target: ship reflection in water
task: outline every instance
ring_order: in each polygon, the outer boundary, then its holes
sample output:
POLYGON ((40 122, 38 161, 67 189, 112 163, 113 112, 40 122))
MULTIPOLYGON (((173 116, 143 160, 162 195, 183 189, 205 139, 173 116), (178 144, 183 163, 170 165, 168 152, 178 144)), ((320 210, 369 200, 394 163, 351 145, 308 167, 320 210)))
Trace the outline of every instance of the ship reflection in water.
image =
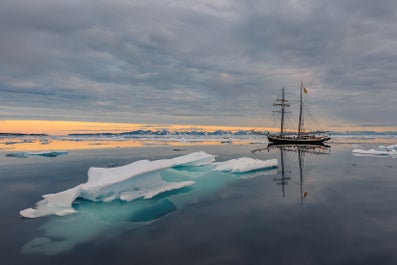
POLYGON ((299 178, 300 201, 302 204, 309 193, 303 189, 304 183, 304 176, 307 176, 311 170, 320 159, 331 152, 331 148, 329 145, 319 144, 314 144, 310 145, 304 144, 270 144, 265 148, 257 149, 252 151, 253 153, 262 152, 271 152, 275 151, 279 153, 280 166, 277 175, 274 179, 275 183, 280 186, 283 198, 286 198, 286 188, 293 175, 299 178))

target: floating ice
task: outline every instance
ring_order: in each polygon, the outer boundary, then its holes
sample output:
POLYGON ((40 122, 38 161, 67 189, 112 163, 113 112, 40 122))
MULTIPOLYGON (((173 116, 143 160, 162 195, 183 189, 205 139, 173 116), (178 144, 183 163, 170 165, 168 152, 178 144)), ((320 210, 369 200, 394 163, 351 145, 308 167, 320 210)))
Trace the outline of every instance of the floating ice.
POLYGON ((393 144, 395 145, 391 145, 385 146, 381 145, 380 144, 379 149, 392 150, 397 150, 397 144, 393 144))
POLYGON ((277 167, 278 164, 277 159, 268 160, 266 161, 255 159, 243 157, 244 158, 233 159, 225 162, 221 162, 215 163, 215 170, 222 171, 229 171, 239 173, 254 171, 264 169, 269 169, 277 167))
POLYGON ((39 229, 44 233, 26 243, 22 249, 22 253, 41 253, 47 255, 52 255, 67 251, 82 243, 92 241, 98 236, 114 232, 118 233, 120 229, 132 229, 155 221, 164 216, 184 207, 201 201, 210 194, 232 183, 264 174, 275 174, 276 160, 261 161, 249 158, 236 159, 214 164, 215 156, 201 152, 169 159, 153 161, 143 160, 118 168, 90 168, 89 173, 89 180, 85 183, 60 193, 45 195, 43 200, 38 202, 35 209, 27 209, 20 212, 22 216, 30 218, 53 214, 64 217, 52 217, 39 229), (232 169, 237 170, 240 174, 233 174, 232 169), (256 172, 260 169, 267 170, 264 172, 256 172))
POLYGON ((24 152, 10 153, 5 155, 8 157, 27 158, 27 157, 34 156, 51 157, 55 157, 61 155, 65 155, 69 153, 66 151, 43 151, 41 152, 24 152))
POLYGON ((53 194, 43 195, 44 199, 38 202, 35 209, 31 208, 20 211, 20 215, 27 218, 36 218, 42 216, 53 214, 64 215, 68 213, 74 213, 71 207, 74 200, 78 197, 94 201, 99 201, 108 202, 117 199, 130 201, 141 197, 149 199, 163 192, 182 188, 194 184, 194 181, 188 181, 176 183, 169 182, 162 180, 159 171, 170 167, 187 165, 191 166, 208 164, 215 160, 215 156, 202 152, 198 152, 170 159, 158 160, 154 161, 144 160, 138 161, 121 167, 107 168, 97 168, 93 167, 89 169, 87 182, 76 187, 59 193, 53 194))
POLYGON ((353 149, 352 151, 354 156, 371 156, 375 157, 382 156, 393 157, 393 158, 397 157, 397 145, 391 145, 385 146, 381 145, 377 147, 379 148, 366 150, 360 149, 353 149))
MULTIPOLYGON (((195 184, 197 179, 202 177, 211 172, 222 171, 245 173, 258 170, 271 169, 277 167, 277 160, 275 159, 265 161, 248 158, 233 159, 225 162, 214 163, 216 156, 202 152, 196 152, 190 154, 173 158, 153 161, 145 160, 141 160, 121 167, 105 168, 99 168, 93 167, 88 170, 88 181, 73 188, 58 193, 43 195, 43 199, 36 204, 36 208, 30 208, 20 211, 20 215, 27 218, 36 218, 42 216, 54 214, 60 216, 75 213, 72 203, 78 198, 99 202, 110 202, 117 199, 123 201, 130 201, 141 198, 146 199, 150 199, 162 193, 169 191, 178 190, 195 184), (201 170, 192 170, 199 166, 205 167, 201 170), (172 175, 167 174, 172 168, 174 171, 172 175)), ((217 180, 212 180, 215 186, 217 180)))
POLYGON ((47 194, 42 196, 44 199, 36 203, 36 209, 30 208, 20 211, 20 215, 27 218, 36 218, 42 216, 54 214, 60 216, 62 216, 76 212, 71 206, 74 200, 80 195, 81 189, 83 185, 81 184, 75 187, 58 193, 52 194, 47 194))

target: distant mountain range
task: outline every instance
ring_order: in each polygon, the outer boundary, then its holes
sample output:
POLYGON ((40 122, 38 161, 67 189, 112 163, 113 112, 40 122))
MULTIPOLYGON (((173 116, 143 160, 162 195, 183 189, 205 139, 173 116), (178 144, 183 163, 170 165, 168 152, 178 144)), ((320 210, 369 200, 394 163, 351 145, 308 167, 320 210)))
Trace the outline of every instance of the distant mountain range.
MULTIPOLYGON (((119 133, 95 133, 73 134, 69 134, 69 136, 74 137, 81 137, 88 136, 86 137, 99 136, 142 136, 146 135, 159 136, 221 136, 232 136, 255 135, 266 135, 268 131, 262 131, 242 130, 237 131, 223 130, 219 130, 210 132, 202 131, 181 131, 159 130, 136 130, 132 131, 119 133)), ((332 135, 375 135, 380 135, 378 136, 387 135, 397 135, 396 131, 377 132, 373 131, 352 131, 338 132, 334 131, 329 133, 332 135)))
MULTIPOLYGON (((195 130, 189 131, 173 131, 164 129, 162 130, 137 130, 125 132, 117 133, 99 133, 101 132, 93 133, 78 133, 68 134, 68 137, 123 137, 127 138, 131 137, 148 136, 198 136, 202 137, 209 136, 222 136, 227 137, 238 136, 261 135, 266 135, 268 131, 258 131, 246 130, 232 131, 228 130, 204 131, 199 131, 195 130)), ((364 136, 362 135, 371 136, 397 136, 397 131, 387 131, 383 132, 369 131, 345 131, 341 132, 333 131, 328 133, 332 136, 364 136)), ((0 138, 15 137, 48 137, 51 135, 45 134, 36 134, 14 133, 0 133, 0 138)))
POLYGON ((256 134, 249 130, 242 130, 233 132, 228 130, 219 130, 211 132, 199 131, 172 131, 163 129, 165 130, 159 130, 155 131, 149 130, 136 130, 127 132, 117 133, 95 133, 73 134, 67 135, 72 137, 97 136, 140 136, 144 135, 163 136, 173 136, 171 135, 180 136, 225 136, 230 135, 228 136, 237 135, 251 135, 256 134))

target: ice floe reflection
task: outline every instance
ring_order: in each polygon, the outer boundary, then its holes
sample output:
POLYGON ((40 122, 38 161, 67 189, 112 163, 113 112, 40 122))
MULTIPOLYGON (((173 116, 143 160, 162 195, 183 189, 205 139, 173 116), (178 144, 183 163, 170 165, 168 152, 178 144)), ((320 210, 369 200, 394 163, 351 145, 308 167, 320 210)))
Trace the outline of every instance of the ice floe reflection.
POLYGON ((41 216, 55 214, 41 228, 43 234, 27 243, 22 249, 22 253, 40 253, 48 255, 57 254, 72 249, 78 244, 89 241, 102 234, 111 230, 130 229, 155 221, 162 217, 179 209, 203 200, 208 195, 232 183, 264 174, 275 174, 278 163, 276 159, 263 161, 258 159, 246 158, 233 159, 225 162, 215 162, 215 156, 202 152, 197 152, 188 155, 156 161, 141 160, 125 166, 116 168, 91 168, 88 173, 88 181, 73 188, 59 193, 43 195, 43 199, 36 204, 36 208, 25 209, 19 213, 23 216, 29 218, 36 218, 41 216))

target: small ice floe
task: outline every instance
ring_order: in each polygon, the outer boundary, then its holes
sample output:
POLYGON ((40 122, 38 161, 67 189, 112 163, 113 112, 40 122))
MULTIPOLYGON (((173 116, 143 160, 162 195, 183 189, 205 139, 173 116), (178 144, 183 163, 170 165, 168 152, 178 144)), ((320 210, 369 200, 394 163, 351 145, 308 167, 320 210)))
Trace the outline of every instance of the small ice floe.
POLYGON ((231 139, 229 138, 230 139, 225 139, 220 141, 220 143, 225 144, 232 144, 233 143, 231 139))
POLYGON ((242 158, 234 159, 224 162, 219 162, 215 163, 215 170, 220 171, 229 171, 239 173, 251 172, 253 171, 265 169, 270 169, 278 167, 278 163, 277 159, 266 160, 266 161, 244 157, 242 158))
POLYGON ((116 166, 120 165, 116 162, 108 162, 107 165, 108 168, 118 167, 116 166))
POLYGON ((249 142, 249 144, 265 144, 269 143, 268 140, 256 140, 249 142))
POLYGON ((188 149, 184 148, 173 148, 173 151, 185 151, 188 149))
POLYGON ((363 149, 353 149, 352 151, 353 155, 358 156, 362 156, 383 157, 391 157, 396 158, 397 156, 397 145, 391 145, 385 146, 381 145, 374 149, 365 150, 363 149))
POLYGON ((231 173, 242 173, 275 168, 278 164, 276 159, 264 161, 248 158, 233 159, 225 162, 214 163, 216 156, 201 151, 169 159, 164 159, 152 161, 146 160, 140 160, 124 166, 107 168, 103 168, 91 167, 88 171, 88 178, 87 182, 70 189, 58 193, 43 195, 43 200, 37 202, 35 208, 30 208, 20 211, 20 215, 27 218, 36 218, 42 216, 54 214, 59 216, 74 213, 76 212, 72 205, 75 199, 80 198, 90 201, 107 203, 115 200, 130 201, 137 199, 150 199, 160 194, 171 191, 182 189, 196 184, 199 179, 194 176, 198 173, 202 178, 213 176, 208 182, 213 186, 221 185, 222 179, 236 179, 231 173), (220 171, 229 171, 229 175, 220 173, 220 171), (199 170, 192 168, 200 166, 199 170))
POLYGON ((24 142, 16 141, 8 141, 3 144, 8 145, 12 145, 22 143, 24 142))
POLYGON ((43 151, 41 152, 24 152, 10 153, 5 155, 8 157, 27 158, 32 156, 51 157, 56 157, 60 155, 65 155, 69 153, 66 151, 43 151))
POLYGON ((48 139, 41 139, 40 142, 41 145, 48 145, 51 141, 48 139))

